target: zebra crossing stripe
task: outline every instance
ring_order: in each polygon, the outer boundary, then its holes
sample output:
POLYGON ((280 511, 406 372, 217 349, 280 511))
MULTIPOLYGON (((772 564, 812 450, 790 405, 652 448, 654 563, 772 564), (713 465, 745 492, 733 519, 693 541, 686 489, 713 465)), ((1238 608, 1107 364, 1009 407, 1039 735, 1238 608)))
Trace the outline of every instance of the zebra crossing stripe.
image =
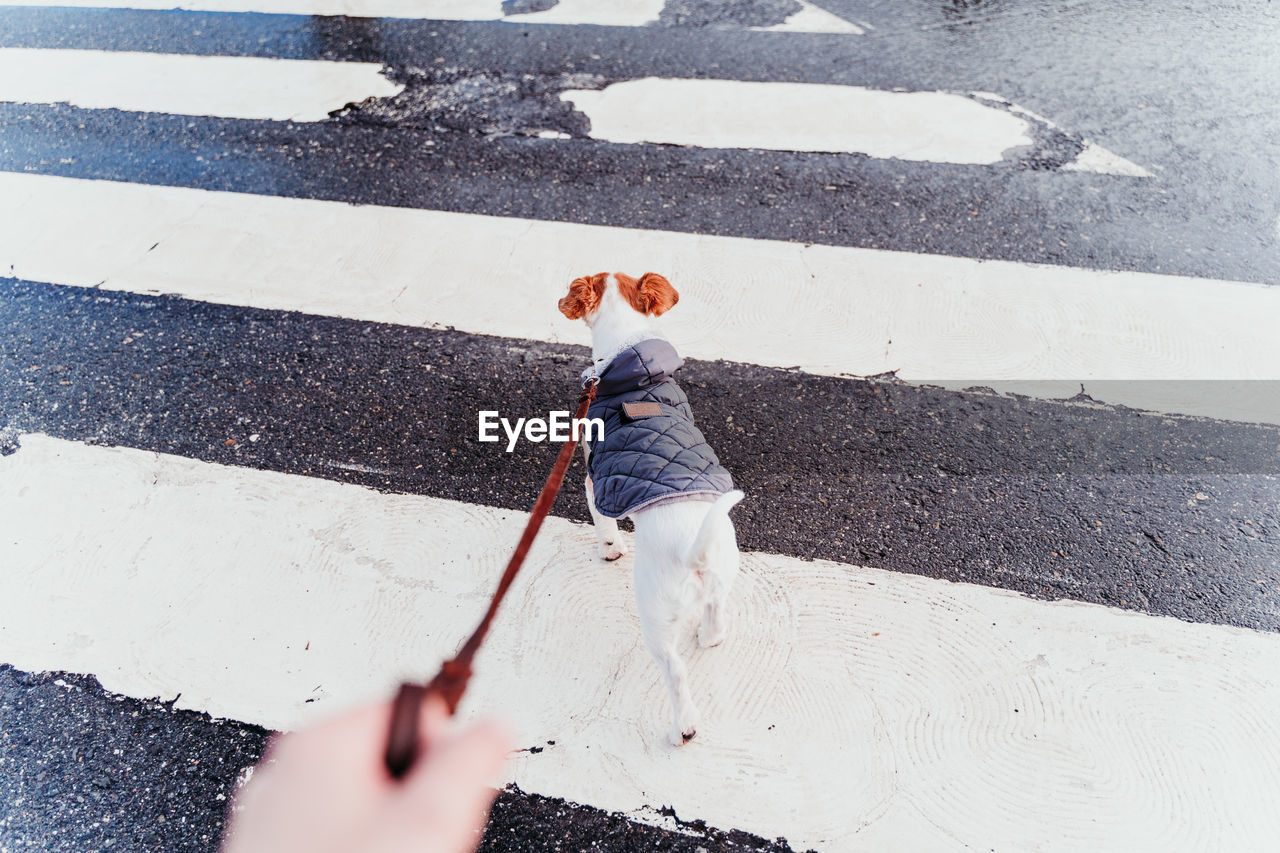
MULTIPOLYGON (((589 118, 591 138, 618 143, 660 143, 699 147, 865 154, 874 158, 957 164, 995 164, 1003 161, 1007 152, 1035 145, 1030 120, 1052 124, 990 93, 900 92, 831 84, 647 77, 614 83, 601 89, 568 89, 559 96, 589 118)), ((264 120, 320 121, 347 104, 396 95, 405 88, 383 77, 381 66, 371 63, 116 51, 17 48, 0 48, 0 101, 27 103, 68 103, 78 107, 264 120)), ((1147 177, 1150 173, 1091 142, 1061 169, 1147 177)), ((568 138, 566 134, 544 131, 543 135, 568 138)))
MULTIPOLYGON (((664 742, 665 692, 639 638, 627 567, 596 560, 589 527, 551 518, 482 652, 464 714, 501 713, 513 719, 526 744, 544 748, 514 755, 508 777, 523 789, 623 812, 670 805, 682 816, 789 840, 798 849, 1169 849, 1209 837, 1228 849, 1263 849, 1280 830, 1271 795, 1280 785, 1280 640, 1274 635, 1072 603, 1049 603, 991 589, 820 561, 749 552, 732 602, 732 638, 720 649, 688 651, 693 689, 705 719, 695 743, 676 752, 664 742)), ((94 447, 28 433, 17 452, 0 458, 0 565, 0 658, 22 669, 94 673, 108 689, 139 697, 179 697, 176 706, 283 729, 387 691, 401 676, 422 674, 451 652, 484 606, 524 514, 125 449, 94 447)))
MULTIPOLYGON (((183 10, 217 12, 370 17, 462 21, 504 21, 514 23, 640 27, 657 22, 666 0, 561 0, 543 11, 508 15, 504 13, 502 0, 186 0, 175 7, 183 10)), ((750 28, 760 31, 857 35, 863 32, 862 28, 808 2, 801 0, 801 8, 777 25, 750 28)), ((166 10, 175 8, 174 0, 26 0, 26 2, 0 4, 6 6, 116 8, 166 10)))
MULTIPOLYGON (((847 85, 707 79, 669 79, 650 77, 614 83, 600 90, 586 89, 564 91, 560 96, 590 118, 592 138, 621 143, 649 142, 702 147, 838 153, 862 153, 875 158, 959 164, 994 164, 1003 161, 1005 152, 1035 144, 1027 118, 1052 126, 1048 121, 987 93, 975 93, 975 97, 936 91, 887 91, 847 85), (982 102, 993 98, 1003 109, 982 102)), ((1151 173, 1090 142, 1063 169, 1151 178, 1151 173)))
POLYGON ((825 33, 858 35, 864 34, 865 30, 856 24, 839 17, 804 0, 798 0, 802 8, 783 22, 769 27, 750 27, 756 31, 825 33))
POLYGON ((208 56, 84 50, 0 48, 0 100, 33 103, 68 103, 80 107, 266 120, 321 121, 332 111, 370 97, 392 97, 404 88, 383 76, 380 64, 248 57, 208 56))
MULTIPOLYGON (((923 162, 990 165, 1003 162, 1010 152, 1031 150, 1036 144, 1031 122, 1058 130, 1051 122, 990 93, 904 92, 832 84, 648 77, 613 83, 601 89, 568 89, 559 96, 589 118, 591 138, 616 143, 661 143, 696 147, 863 154, 876 158, 923 162)), ((397 95, 405 88, 383 77, 381 66, 373 63, 139 52, 0 47, 0 101, 24 103, 68 103, 77 107, 263 120, 321 121, 347 104, 397 95)), ((1079 152, 1060 169, 1151 178, 1151 173, 1093 143, 1083 142, 1079 152)), ((542 130, 539 136, 568 139, 564 132, 542 130)))
MULTIPOLYGON (((470 21, 497 21, 506 19, 502 9, 502 0, 189 0, 177 4, 176 8, 191 11, 304 15, 341 15, 359 17, 470 21)), ((551 16, 555 23, 605 23, 615 26, 640 26, 657 17, 666 0, 597 0, 590 4, 595 9, 585 8, 584 2, 568 2, 567 9, 578 11, 577 17, 563 10, 551 16)), ((174 0, 30 0, 14 5, 56 7, 152 9, 166 10, 175 8, 174 0)), ((510 17, 536 20, 546 12, 510 17)))
POLYGON ((1038 396, 1073 396, 1081 387, 1108 402, 1163 411, 1280 423, 1280 402, 1274 393, 1210 399, 1196 383, 1162 384, 1146 380, 1280 380, 1280 288, 1248 283, 729 237, 700 235, 0 172, 0 216, 11 225, 0 233, 0 269, 27 280, 139 293, 169 293, 204 301, 419 326, 445 327, 512 338, 586 344, 586 332, 553 309, 569 279, 600 270, 662 271, 682 293, 681 305, 662 320, 686 357, 796 368, 819 375, 870 376, 895 370, 902 380, 960 386, 978 384, 1038 396))

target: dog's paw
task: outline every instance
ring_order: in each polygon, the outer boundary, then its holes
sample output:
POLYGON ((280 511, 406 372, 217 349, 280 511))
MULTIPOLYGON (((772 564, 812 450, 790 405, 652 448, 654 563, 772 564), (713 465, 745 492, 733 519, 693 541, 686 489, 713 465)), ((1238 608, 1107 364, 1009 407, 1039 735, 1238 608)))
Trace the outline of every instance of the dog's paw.
POLYGON ((681 715, 677 714, 668 733, 668 738, 673 745, 678 747, 686 744, 693 740, 696 735, 700 720, 700 715, 696 708, 689 708, 681 715))
POLYGON ((601 557, 606 561, 615 561, 627 553, 625 546, 618 539, 613 542, 600 544, 600 551, 601 557))
POLYGON ((697 633, 698 642, 700 647, 708 648, 720 645, 726 639, 727 631, 723 625, 719 625, 712 629, 708 626, 704 624, 699 629, 697 633))
POLYGON ((680 747, 688 743, 693 740, 697 733, 697 729, 693 725, 683 729, 680 727, 673 727, 669 732, 668 737, 670 742, 673 746, 680 747))

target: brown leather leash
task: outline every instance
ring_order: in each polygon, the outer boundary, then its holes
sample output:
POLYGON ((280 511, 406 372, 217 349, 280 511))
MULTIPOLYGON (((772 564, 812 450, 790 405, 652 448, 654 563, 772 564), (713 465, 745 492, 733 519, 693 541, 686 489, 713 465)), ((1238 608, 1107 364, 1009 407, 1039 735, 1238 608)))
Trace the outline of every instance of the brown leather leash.
MULTIPOLYGON (((400 779, 405 775, 418 757, 419 739, 419 723, 422 703, 432 694, 442 698, 450 715, 454 715, 472 673, 472 661, 484 638, 503 598, 511 585, 559 491, 578 442, 572 431, 570 439, 564 443, 552 471, 534 505, 528 523, 500 581, 487 611, 474 632, 454 658, 444 662, 436 676, 427 684, 402 683, 393 704, 384 759, 386 768, 393 779, 400 779)), ((597 379, 593 377, 585 383, 574 419, 583 419, 596 395, 597 379)))

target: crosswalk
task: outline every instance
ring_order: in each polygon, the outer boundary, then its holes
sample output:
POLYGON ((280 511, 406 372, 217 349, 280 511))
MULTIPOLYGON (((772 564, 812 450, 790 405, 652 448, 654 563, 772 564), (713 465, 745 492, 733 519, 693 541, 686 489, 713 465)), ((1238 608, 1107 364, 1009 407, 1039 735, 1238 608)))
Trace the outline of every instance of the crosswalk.
MULTIPOLYGON (((433 669, 475 622, 552 457, 543 445, 506 454, 474 439, 478 409, 534 413, 562 407, 587 356, 585 332, 554 309, 568 279, 597 269, 662 270, 682 292, 664 327, 688 362, 681 375, 702 426, 749 499, 734 513, 745 560, 729 644, 689 656, 704 725, 694 745, 673 751, 662 736, 664 692, 639 638, 627 565, 598 562, 578 489, 563 494, 482 654, 464 716, 504 712, 521 735, 495 822, 563 800, 557 821, 516 825, 512 846, 772 850, 1265 850, 1280 829, 1271 804, 1280 788, 1280 503, 1280 293, 1264 262, 1218 268, 1167 249, 1183 238, 1157 164, 1091 139, 994 92, 898 90, 814 79, 767 80, 729 55, 706 79, 675 73, 662 55, 646 73, 602 73, 596 39, 771 39, 782 50, 871 41, 872 26, 802 2, 780 19, 690 28, 674 4, 569 2, 512 14, 495 2, 240 0, 183 7, 64 2, 0 8, 0 22, 38 22, 0 37, 0 598, 0 709, 24 722, 0 737, 0 783, 16 806, 0 820, 0 849, 213 849, 226 801, 266 730, 294 729, 433 669), (1090 210, 1162 211, 1148 241, 1082 222, 1070 248, 1012 239, 972 196, 985 192, 1078 194, 1090 210), (353 50, 368 31, 451 23, 561 51, 558 58, 519 55, 492 69, 442 40, 353 50), (336 53, 289 40, 227 37, 240 26, 351 33, 336 53), (92 14, 81 44, 47 44, 39 20, 92 14), (100 795, 60 812, 47 767, 100 795), (157 51, 199 11, 224 35, 157 51), (194 760, 209 769, 184 802, 159 799, 194 760), (906 185, 966 187, 968 196, 925 199, 906 185), (123 20, 159 34, 145 50, 128 45, 123 20), (157 739, 145 756, 119 708, 157 739), (826 105, 833 119, 810 129, 798 123, 826 105), (941 237, 931 215, 941 209, 958 224, 941 237), (751 122, 794 107, 798 121, 751 122), (592 836, 606 816, 626 832, 592 836)), ((1045 206, 1017 227, 1054 234, 1070 215, 1045 206)))

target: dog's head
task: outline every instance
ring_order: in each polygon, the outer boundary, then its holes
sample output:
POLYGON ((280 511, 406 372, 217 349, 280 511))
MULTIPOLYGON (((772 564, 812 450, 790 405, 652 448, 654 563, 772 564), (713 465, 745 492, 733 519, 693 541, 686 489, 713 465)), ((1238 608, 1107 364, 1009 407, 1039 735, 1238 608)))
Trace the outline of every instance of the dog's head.
POLYGON ((568 319, 583 319, 592 324, 599 311, 632 310, 642 315, 656 317, 666 312, 678 302, 679 294, 664 276, 649 272, 637 279, 621 273, 600 273, 575 279, 570 285, 568 294, 557 302, 559 309, 568 319))

